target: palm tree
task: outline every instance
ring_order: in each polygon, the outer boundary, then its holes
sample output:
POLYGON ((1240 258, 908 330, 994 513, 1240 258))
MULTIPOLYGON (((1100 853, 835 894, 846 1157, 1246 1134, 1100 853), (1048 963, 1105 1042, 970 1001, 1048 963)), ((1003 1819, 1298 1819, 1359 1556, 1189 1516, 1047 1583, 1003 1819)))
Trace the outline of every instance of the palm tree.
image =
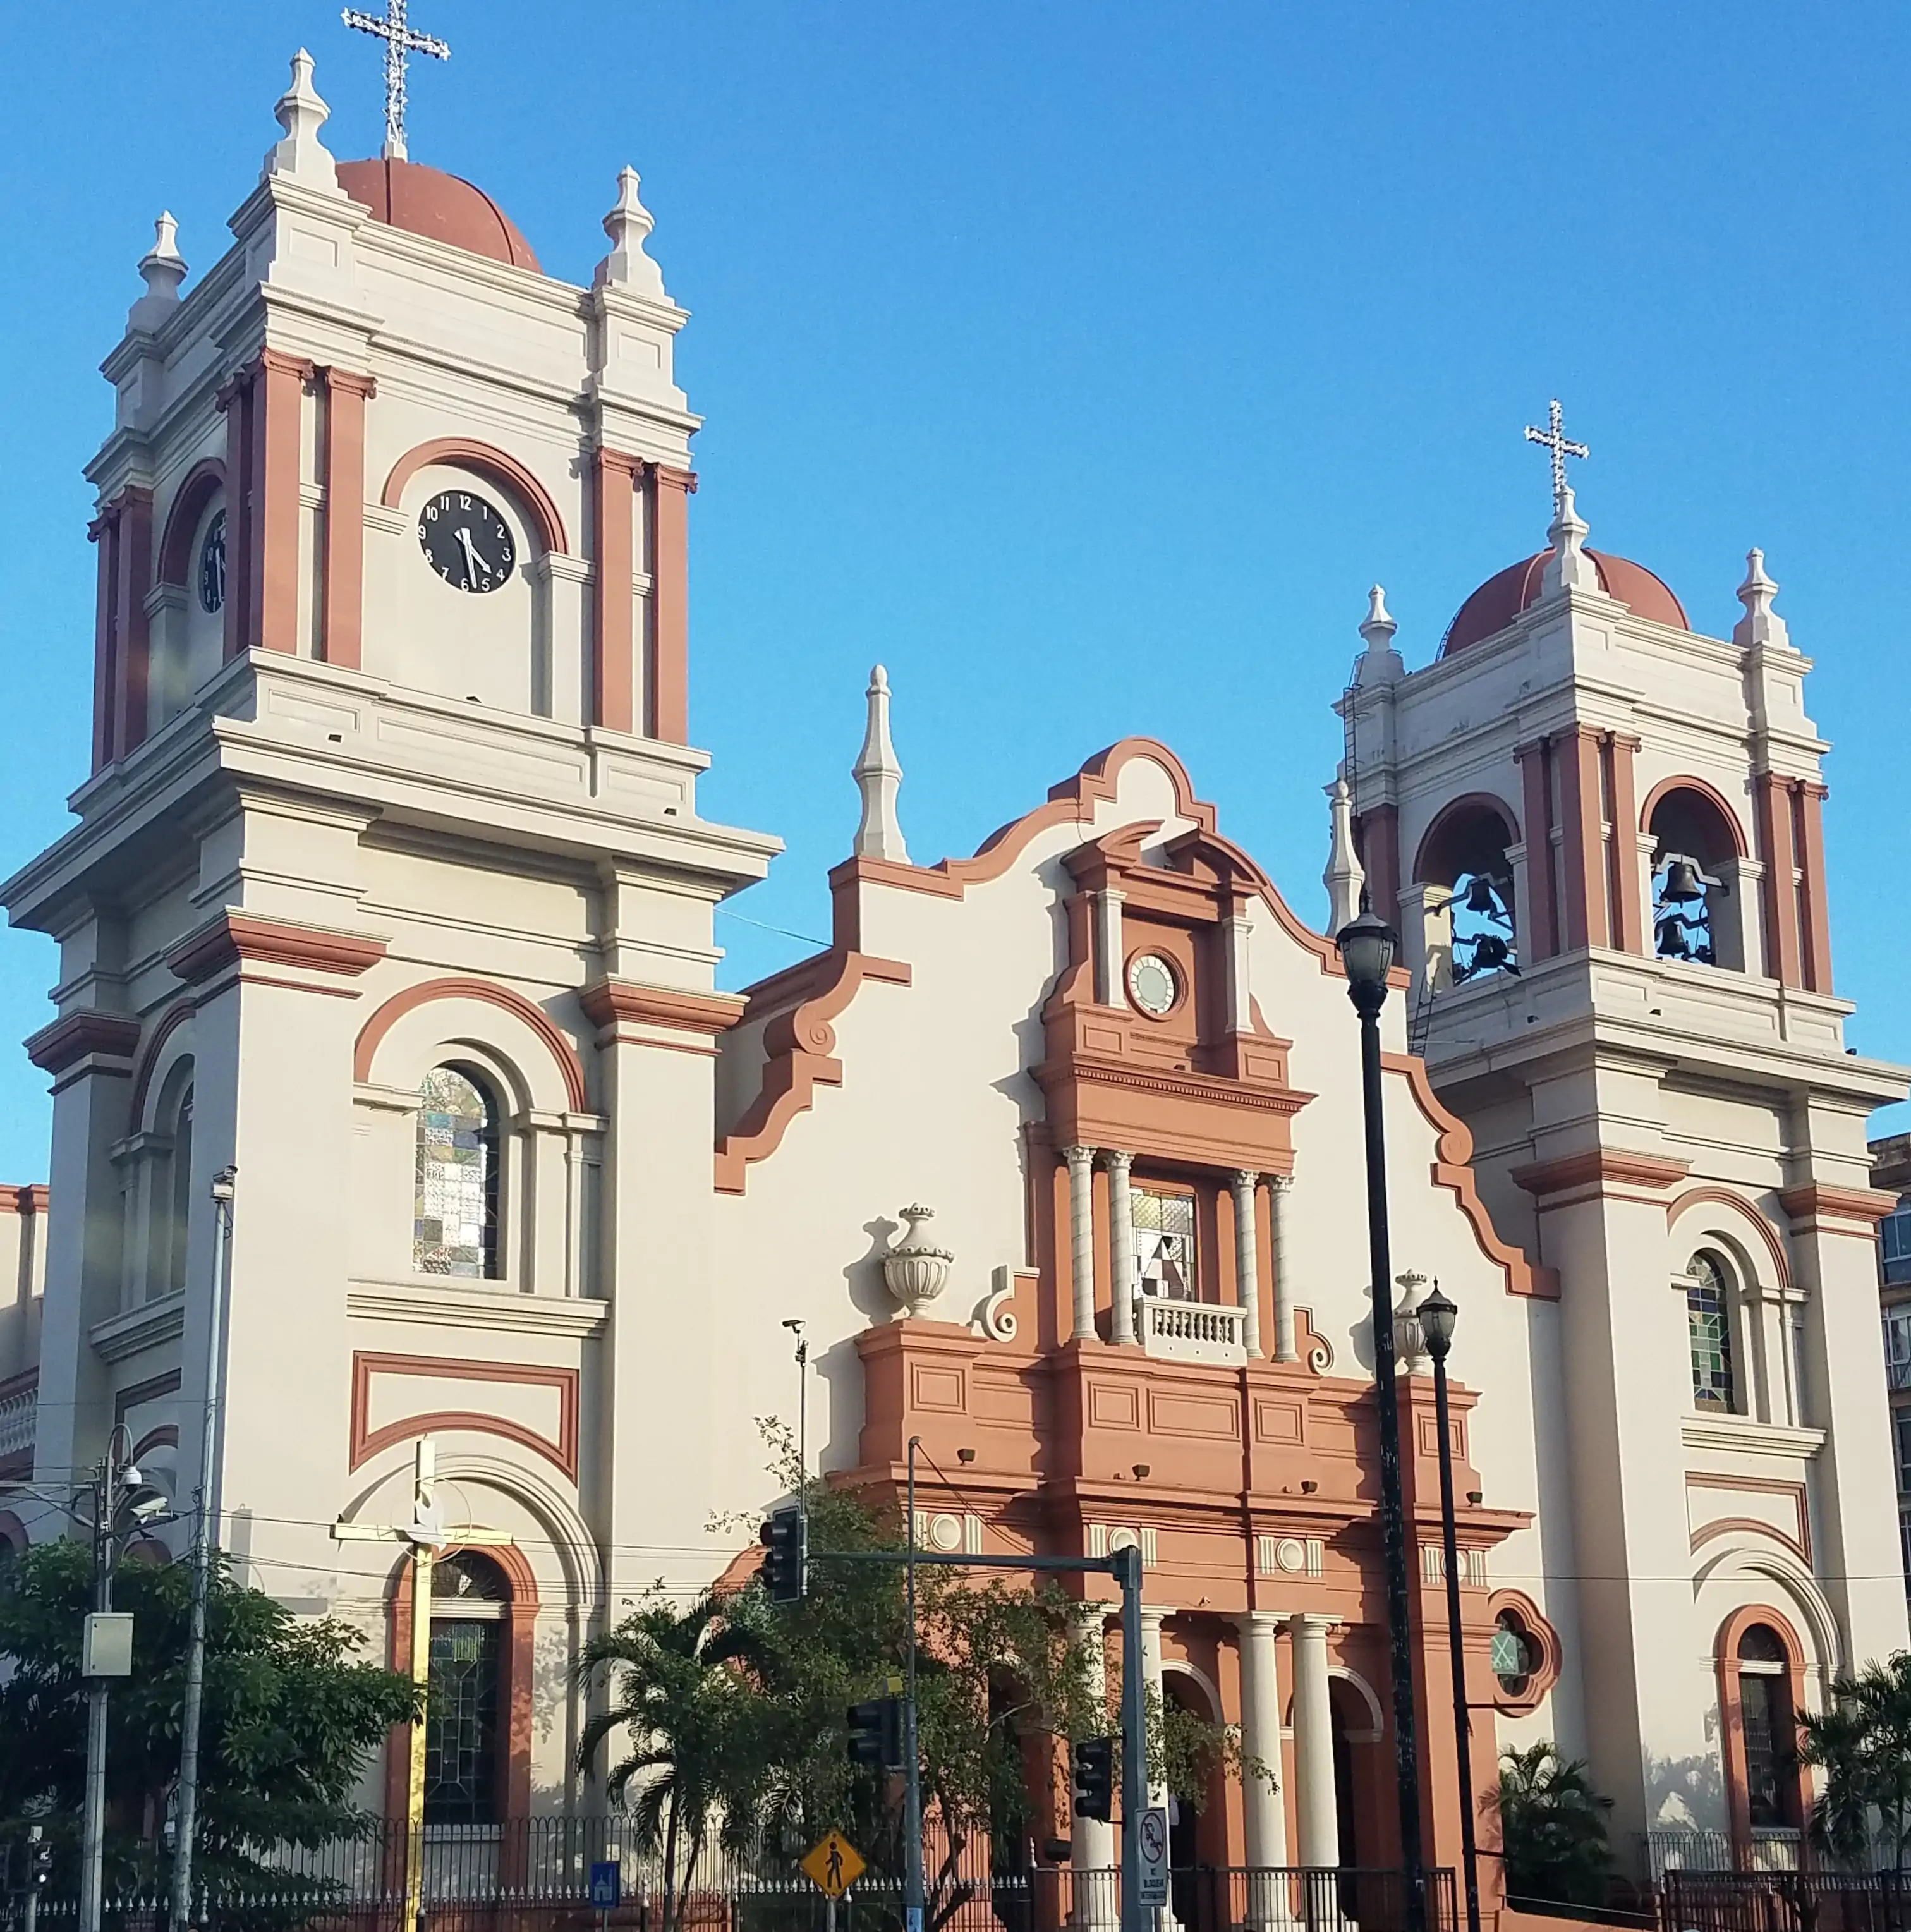
POLYGON ((1563 1760, 1551 1742, 1542 1742, 1524 1750, 1509 1749, 1502 1755, 1497 1803, 1502 1834, 1506 1888, 1509 1897, 1595 1906, 1604 1904, 1612 1863, 1605 1816, 1612 1802, 1592 1789, 1584 1761, 1563 1760))
POLYGON ((1873 1850, 1872 1819, 1874 1811, 1894 1864, 1904 1867, 1911 1828, 1911 1654, 1900 1652, 1832 1682, 1825 1709, 1798 1717, 1798 1760, 1825 1771, 1824 1786, 1814 1806, 1810 1828, 1814 1842, 1834 1862, 1851 1868, 1868 1864, 1873 1850))
POLYGON ((662 1932, 676 1932, 698 1860, 734 1763, 746 1694, 736 1666, 759 1661, 760 1642, 750 1631, 727 1620, 721 1600, 709 1594, 680 1612, 664 1604, 646 1607, 583 1646, 575 1667, 578 1679, 586 1684, 601 1666, 608 1670, 610 1703, 586 1724, 575 1754, 580 1774, 592 1776, 600 1750, 616 1732, 627 1732, 628 1751, 606 1771, 605 1789, 612 1802, 622 1803, 634 1783, 638 1789, 631 1809, 638 1848, 661 1860, 665 1892, 662 1932))

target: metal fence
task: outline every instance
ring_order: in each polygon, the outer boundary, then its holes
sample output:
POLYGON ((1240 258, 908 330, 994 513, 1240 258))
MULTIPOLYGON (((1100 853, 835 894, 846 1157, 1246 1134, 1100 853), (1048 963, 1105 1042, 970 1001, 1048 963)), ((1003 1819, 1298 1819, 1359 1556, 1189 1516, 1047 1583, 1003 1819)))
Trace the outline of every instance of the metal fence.
POLYGON ((1911 1874, 1899 1870, 1852 1874, 1830 1871, 1734 1872, 1666 1870, 1658 1888, 1660 1932, 1911 1932, 1911 1874))
MULTIPOLYGON (((422 1891, 427 1932, 584 1932, 597 1922, 587 1898, 591 1865, 611 1859, 620 1864, 622 1905, 610 1916, 620 1932, 665 1932, 664 1875, 656 1859, 640 1854, 626 1817, 518 1819, 495 1826, 432 1827, 427 1832, 422 1891)), ((196 1921, 219 1932, 404 1932, 404 1828, 376 1822, 364 1836, 311 1847, 280 1846, 255 1856, 244 1875, 206 1868, 208 1887, 196 1921)), ((1406 1932, 1403 1878, 1394 1870, 1196 1868, 1174 1870, 1160 1932, 1406 1932)), ((868 1874, 852 1887, 831 1921, 826 1901, 790 1858, 742 1859, 712 1847, 702 1852, 673 1902, 672 1925, 682 1932, 897 1932, 904 1918, 900 1880, 868 1874)), ((1119 1924, 1119 1873, 1029 1862, 1023 1869, 991 1869, 992 1846, 981 1839, 950 1871, 932 1862, 928 1932, 1114 1932, 1119 1924)), ((106 1932, 166 1932, 163 1864, 141 1885, 109 1897, 106 1932)), ((1443 1868, 1427 1874, 1429 1932, 1457 1932, 1454 1873, 1443 1868)), ((38 1903, 44 1932, 74 1932, 78 1908, 70 1889, 56 1886, 38 1903)), ((0 1910, 7 1932, 23 1923, 22 1862, 16 1856, 0 1910)))
POLYGON ((1727 1832, 1695 1829, 1654 1832, 1643 1834, 1647 1875, 1655 1886, 1666 1871, 1676 1869, 1691 1872, 1729 1872, 1742 1868, 1756 1874, 1798 1870, 1802 1862, 1802 1834, 1796 1829, 1754 1828, 1742 1858, 1727 1832))

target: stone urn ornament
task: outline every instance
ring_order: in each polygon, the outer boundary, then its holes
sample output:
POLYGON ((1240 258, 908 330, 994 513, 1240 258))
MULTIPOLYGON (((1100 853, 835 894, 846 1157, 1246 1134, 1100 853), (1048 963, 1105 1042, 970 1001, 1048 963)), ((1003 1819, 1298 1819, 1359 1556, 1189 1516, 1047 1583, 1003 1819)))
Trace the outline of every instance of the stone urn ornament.
POLYGON ((904 1319, 918 1316, 944 1292, 955 1257, 952 1252, 929 1243, 922 1225, 934 1219, 933 1210, 919 1204, 899 1209, 900 1217, 908 1225, 907 1234, 884 1256, 883 1265, 886 1284, 904 1319))

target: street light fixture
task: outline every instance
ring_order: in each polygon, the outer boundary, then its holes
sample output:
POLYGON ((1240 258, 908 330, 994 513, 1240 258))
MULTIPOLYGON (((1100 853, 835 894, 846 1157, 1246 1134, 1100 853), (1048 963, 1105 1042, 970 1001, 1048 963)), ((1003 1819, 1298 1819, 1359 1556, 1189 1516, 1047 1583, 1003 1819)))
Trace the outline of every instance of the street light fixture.
POLYGON ((1398 946, 1397 934, 1370 908, 1364 906, 1359 916, 1337 933, 1335 941, 1348 978, 1350 1000, 1360 1016, 1370 1252, 1373 1304, 1372 1330, 1378 1418, 1382 1528, 1385 1561, 1398 1810, 1408 1932, 1426 1932, 1426 1922, 1409 1620, 1409 1603, 1400 1450, 1380 1044, 1378 1019, 1388 997, 1388 977, 1398 946))
POLYGON ((1463 1872, 1468 1932, 1480 1932, 1480 1915, 1469 1722, 1462 1627, 1446 1362, 1459 1315, 1456 1304, 1442 1293, 1437 1284, 1415 1311, 1433 1365, 1447 1606, 1460 1808, 1463 1872))

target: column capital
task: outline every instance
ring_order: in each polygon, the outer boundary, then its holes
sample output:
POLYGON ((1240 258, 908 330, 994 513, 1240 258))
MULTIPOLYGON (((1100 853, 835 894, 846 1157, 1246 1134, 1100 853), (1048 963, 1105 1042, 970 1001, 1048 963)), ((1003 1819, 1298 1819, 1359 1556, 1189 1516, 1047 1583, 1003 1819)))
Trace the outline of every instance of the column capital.
POLYGON ((1091 1146, 1070 1145, 1061 1149, 1065 1162, 1072 1168, 1092 1165, 1097 1150, 1091 1146))
POLYGON ((1274 1634, 1292 1621, 1294 1612, 1282 1610, 1256 1609, 1228 1613, 1229 1618, 1243 1634, 1274 1634))
POLYGON ((1100 1150, 1100 1159, 1106 1169, 1111 1172, 1126 1173, 1130 1171, 1134 1157, 1132 1153, 1117 1150, 1100 1150))
POLYGON ((1231 1178, 1232 1185, 1236 1193, 1251 1192, 1258 1184, 1261 1177, 1258 1171, 1240 1169, 1234 1171, 1231 1178))
POLYGON ((1294 1186, 1294 1175, 1290 1172, 1269 1172, 1263 1177, 1270 1190, 1275 1193, 1284 1195, 1290 1192, 1294 1186))
POLYGON ((1157 1633, 1166 1618, 1178 1613, 1178 1606, 1144 1605, 1140 1609, 1140 1618, 1144 1630, 1151 1626, 1157 1633))
POLYGON ((1345 1618, 1330 1613, 1310 1612, 1297 1612, 1287 1614, 1286 1620, 1296 1634, 1325 1635, 1345 1622, 1345 1618))

